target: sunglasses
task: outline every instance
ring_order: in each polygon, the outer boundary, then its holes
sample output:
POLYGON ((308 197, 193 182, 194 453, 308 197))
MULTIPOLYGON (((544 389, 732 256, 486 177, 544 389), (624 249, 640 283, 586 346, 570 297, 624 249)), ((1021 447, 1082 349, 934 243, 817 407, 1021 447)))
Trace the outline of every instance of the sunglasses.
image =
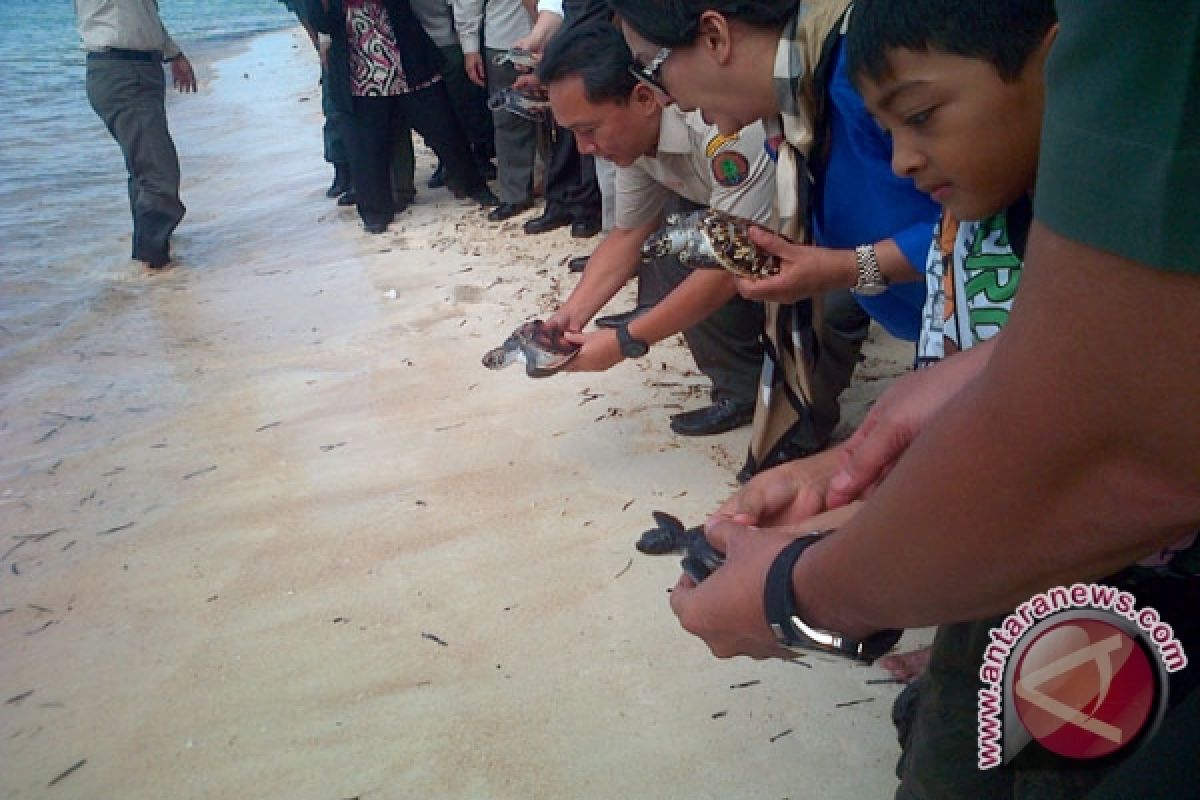
POLYGON ((636 55, 629 69, 632 75, 638 80, 664 94, 670 95, 661 79, 661 72, 665 62, 671 54, 671 49, 667 47, 661 47, 648 65, 643 65, 638 61, 636 55))

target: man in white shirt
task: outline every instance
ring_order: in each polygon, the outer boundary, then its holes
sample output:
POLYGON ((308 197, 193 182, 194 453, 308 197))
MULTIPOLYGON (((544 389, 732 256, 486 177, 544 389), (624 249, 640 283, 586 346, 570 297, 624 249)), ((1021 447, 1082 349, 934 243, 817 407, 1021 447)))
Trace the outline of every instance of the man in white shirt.
MULTIPOLYGON (((466 74, 475 83, 486 88, 489 96, 511 86, 519 74, 513 64, 503 61, 503 56, 532 31, 533 19, 523 0, 491 0, 485 4, 484 0, 453 0, 454 25, 463 51, 466 74)), ((488 219, 495 222, 506 220, 531 208, 533 176, 537 142, 537 123, 504 110, 493 111, 499 204, 489 212, 488 219)))
POLYGON ((727 431, 750 422, 762 365, 761 312, 757 305, 738 296, 732 275, 720 270, 687 270, 674 259, 659 259, 639 270, 641 244, 663 221, 664 212, 681 197, 695 207, 708 206, 771 225, 774 201, 774 165, 765 152, 763 128, 756 123, 735 136, 722 136, 696 113, 684 113, 674 106, 663 108, 656 92, 631 75, 632 58, 619 31, 606 21, 561 31, 549 44, 537 74, 547 87, 555 118, 573 132, 580 152, 604 157, 617 165, 615 227, 591 256, 579 285, 546 324, 565 331, 583 350, 566 368, 575 371, 603 371, 625 359, 645 355, 651 345, 682 331, 700 370, 713 381, 712 405, 673 416, 670 427, 680 435, 705 435, 727 431), (610 328, 584 334, 580 331, 635 273, 639 273, 640 312, 597 321, 610 328))
POLYGON ((170 237, 187 210, 179 199, 180 170, 177 153, 169 132, 164 104, 165 82, 162 65, 165 60, 170 65, 174 87, 183 92, 196 92, 196 82, 192 66, 166 31, 160 19, 156 0, 74 0, 80 35, 87 54, 86 84, 89 101, 121 148, 129 173, 129 195, 133 221, 132 257, 157 270, 170 263, 170 237))

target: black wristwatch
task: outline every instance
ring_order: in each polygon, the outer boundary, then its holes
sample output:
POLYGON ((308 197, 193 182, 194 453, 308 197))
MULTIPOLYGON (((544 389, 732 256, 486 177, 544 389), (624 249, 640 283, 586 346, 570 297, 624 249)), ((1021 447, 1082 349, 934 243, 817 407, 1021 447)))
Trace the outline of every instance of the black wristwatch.
POLYGON ((833 531, 824 530, 799 537, 781 551, 770 567, 764 587, 764 605, 767 621, 781 646, 799 656, 812 651, 825 652, 858 660, 869 664, 889 651, 900 638, 902 631, 890 629, 880 631, 860 641, 851 639, 835 632, 813 627, 805 622, 799 615, 796 605, 792 581, 793 567, 807 548, 833 531))
POLYGON ((622 324, 615 328, 621 353, 628 358, 638 358, 646 355, 649 350, 649 346, 646 342, 633 338, 628 329, 628 324, 622 324))

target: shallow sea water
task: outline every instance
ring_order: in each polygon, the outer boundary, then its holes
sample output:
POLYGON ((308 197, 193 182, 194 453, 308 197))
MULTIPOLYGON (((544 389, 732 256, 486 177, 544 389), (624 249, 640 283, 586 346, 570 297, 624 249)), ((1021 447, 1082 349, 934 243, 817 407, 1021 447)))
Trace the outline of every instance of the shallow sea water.
MULTIPOLYGON (((120 151, 88 104, 84 84, 84 55, 79 44, 72 4, 67 1, 0 0, 0 147, 0 357, 9 356, 41 340, 48 318, 60 323, 69 320, 114 281, 128 275, 129 221, 124 168, 120 151)), ((211 77, 210 63, 242 46, 254 35, 295 25, 296 20, 278 0, 162 0, 163 21, 197 68, 202 83, 211 77)), ((167 107, 178 146, 180 128, 191 123, 190 99, 168 91, 167 107)), ((184 166, 185 205, 189 174, 184 166)))

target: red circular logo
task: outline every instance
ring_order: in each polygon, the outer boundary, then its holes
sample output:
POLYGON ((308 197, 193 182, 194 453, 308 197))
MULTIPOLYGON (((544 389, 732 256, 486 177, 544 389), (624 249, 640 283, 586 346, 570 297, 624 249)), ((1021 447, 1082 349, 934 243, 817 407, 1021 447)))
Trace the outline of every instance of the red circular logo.
POLYGON ((1147 723, 1155 705, 1157 690, 1152 664, 1140 643, 1126 632, 1108 622, 1092 619, 1074 619, 1046 627, 1029 645, 1016 665, 1012 678, 1013 699, 1018 716, 1030 735, 1044 747, 1062 756, 1083 759, 1097 758, 1113 753, 1137 737, 1147 723))

